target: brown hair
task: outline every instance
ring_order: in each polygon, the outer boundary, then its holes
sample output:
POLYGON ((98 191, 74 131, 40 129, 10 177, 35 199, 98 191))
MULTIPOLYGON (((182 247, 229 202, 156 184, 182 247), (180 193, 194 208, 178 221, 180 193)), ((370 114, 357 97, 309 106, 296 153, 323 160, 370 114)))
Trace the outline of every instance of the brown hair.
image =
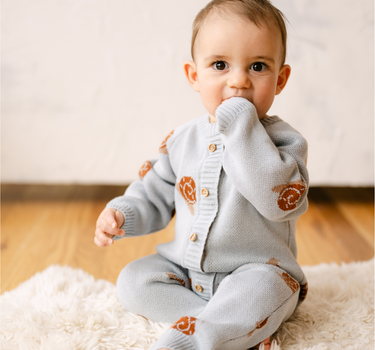
POLYGON ((217 13, 234 14, 250 21, 256 25, 265 24, 271 28, 270 20, 280 31, 282 40, 282 46, 283 50, 282 55, 282 65, 285 63, 287 38, 287 31, 285 23, 287 20, 283 13, 271 4, 270 0, 211 0, 197 15, 193 23, 193 29, 191 45, 191 54, 194 61, 194 46, 200 28, 211 11, 217 11, 217 13))

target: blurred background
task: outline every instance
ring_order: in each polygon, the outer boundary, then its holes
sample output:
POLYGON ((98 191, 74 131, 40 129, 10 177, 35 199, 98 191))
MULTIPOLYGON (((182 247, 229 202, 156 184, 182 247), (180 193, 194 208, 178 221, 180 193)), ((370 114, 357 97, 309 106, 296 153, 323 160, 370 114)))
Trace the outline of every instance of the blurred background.
MULTIPOLYGON (((190 40, 192 23, 196 14, 209 1, 143 0, 3 0, 2 8, 2 183, 97 184, 125 184, 137 179, 138 170, 145 160, 157 157, 159 145, 172 129, 187 121, 205 114, 199 95, 190 88, 183 73, 183 61, 190 59, 190 40)), ((374 134, 374 89, 373 78, 374 31, 373 24, 374 4, 372 0, 274 0, 273 4, 285 14, 290 23, 287 62, 292 66, 292 75, 284 92, 277 97, 270 113, 278 115, 302 133, 309 142, 309 168, 312 186, 373 186, 374 134)))
MULTIPOLYGON (((120 269, 130 260, 154 252, 154 237, 142 244, 131 239, 120 241, 113 248, 101 250, 92 244, 96 218, 108 200, 117 195, 121 195, 128 184, 137 178, 138 170, 145 160, 157 157, 159 144, 177 126, 206 113, 197 93, 190 88, 183 74, 183 61, 190 59, 191 26, 196 14, 207 4, 208 0, 32 0, 3 0, 1 8, 2 76, 1 163, 2 201, 2 271, 4 288, 9 289, 52 263, 68 264, 85 269, 96 276, 114 281, 120 269), (110 272, 96 260, 112 262, 114 256, 118 257, 118 263, 110 272)), ((311 264, 327 261, 369 260, 373 255, 374 116, 374 1, 367 0, 273 0, 273 4, 283 12, 290 22, 287 61, 292 66, 292 75, 283 93, 277 97, 270 113, 278 115, 302 133, 310 143, 308 164, 312 186, 309 212, 302 217, 299 230, 300 262, 311 264), (332 246, 323 251, 328 240, 332 246)), ((173 239, 173 226, 160 236, 160 241, 173 239)))

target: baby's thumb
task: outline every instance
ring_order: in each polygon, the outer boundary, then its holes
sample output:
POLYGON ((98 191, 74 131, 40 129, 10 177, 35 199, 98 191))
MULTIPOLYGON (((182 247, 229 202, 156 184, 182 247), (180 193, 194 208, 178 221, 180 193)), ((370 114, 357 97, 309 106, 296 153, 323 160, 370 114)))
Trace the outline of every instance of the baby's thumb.
POLYGON ((119 228, 123 225, 124 221, 124 217, 123 215, 120 211, 116 210, 115 214, 115 218, 117 225, 118 229, 119 228))

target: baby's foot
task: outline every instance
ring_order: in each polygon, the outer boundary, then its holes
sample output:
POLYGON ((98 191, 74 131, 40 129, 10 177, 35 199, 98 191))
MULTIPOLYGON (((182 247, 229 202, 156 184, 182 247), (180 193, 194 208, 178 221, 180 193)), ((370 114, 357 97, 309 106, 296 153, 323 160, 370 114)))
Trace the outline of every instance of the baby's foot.
POLYGON ((270 350, 271 348, 271 341, 269 336, 268 338, 263 341, 254 347, 250 349, 256 349, 258 350, 263 342, 264 346, 264 350, 270 350))

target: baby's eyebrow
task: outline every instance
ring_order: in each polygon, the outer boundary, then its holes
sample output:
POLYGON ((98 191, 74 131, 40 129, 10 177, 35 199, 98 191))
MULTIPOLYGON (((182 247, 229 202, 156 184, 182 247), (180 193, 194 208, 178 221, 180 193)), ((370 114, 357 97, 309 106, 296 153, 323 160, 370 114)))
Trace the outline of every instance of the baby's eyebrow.
MULTIPOLYGON (((219 61, 223 60, 224 61, 228 59, 228 57, 223 55, 213 54, 215 55, 211 55, 205 58, 205 61, 211 61, 209 62, 215 61, 219 61)), ((275 63, 275 59, 271 57, 263 55, 258 56, 252 57, 253 62, 254 61, 261 60, 268 61, 272 63, 275 63)))
POLYGON ((275 63, 275 61, 272 57, 264 56, 257 56, 253 58, 256 60, 262 60, 269 61, 273 63, 275 63))
POLYGON ((226 60, 227 58, 227 56, 220 55, 214 54, 215 55, 211 55, 206 58, 205 57, 205 61, 213 61, 226 60))

